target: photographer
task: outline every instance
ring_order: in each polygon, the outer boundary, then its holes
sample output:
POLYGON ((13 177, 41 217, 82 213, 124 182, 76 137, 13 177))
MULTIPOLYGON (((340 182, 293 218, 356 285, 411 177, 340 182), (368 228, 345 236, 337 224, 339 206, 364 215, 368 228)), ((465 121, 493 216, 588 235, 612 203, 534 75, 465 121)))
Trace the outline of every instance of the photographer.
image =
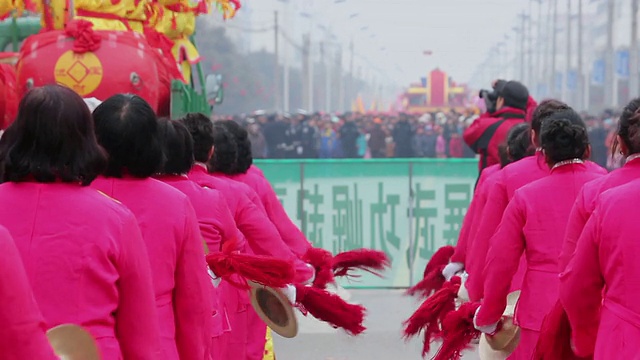
POLYGON ((480 155, 479 168, 480 172, 487 167, 500 162, 498 147, 505 139, 510 129, 514 126, 525 121, 527 108, 530 102, 529 93, 526 87, 517 81, 511 81, 497 80, 493 85, 493 91, 481 90, 480 95, 487 105, 487 112, 474 121, 463 133, 464 140, 474 152, 480 155))

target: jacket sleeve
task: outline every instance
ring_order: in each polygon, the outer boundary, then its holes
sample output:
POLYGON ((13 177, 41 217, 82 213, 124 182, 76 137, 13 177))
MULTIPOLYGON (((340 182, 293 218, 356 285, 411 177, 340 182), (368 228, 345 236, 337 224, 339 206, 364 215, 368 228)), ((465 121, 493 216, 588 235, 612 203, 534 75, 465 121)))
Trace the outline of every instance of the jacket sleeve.
POLYGON ((474 145, 480 138, 488 126, 486 121, 487 117, 481 117, 474 120, 472 124, 466 129, 464 130, 463 134, 463 138, 465 142, 474 152, 478 153, 482 149, 477 149, 474 145))
POLYGON ((2 299, 2 305, 0 309, 0 347, 3 359, 11 360, 34 359, 52 360, 57 359, 45 335, 46 328, 44 320, 36 302, 19 253, 10 235, 6 229, 0 227, 0 275, 2 279, 0 283, 0 295, 2 299))
POLYGON ((512 279, 518 269, 520 259, 525 248, 525 238, 523 232, 527 217, 525 203, 517 193, 508 206, 496 233, 492 238, 486 259, 484 273, 484 298, 476 319, 477 325, 481 326, 494 324, 499 321, 506 307, 506 302, 512 279))
POLYGON ((475 197, 471 202, 465 216, 461 227, 459 236, 451 262, 465 263, 466 256, 468 248, 470 244, 469 233, 474 220, 477 203, 477 199, 475 197))
POLYGON ((597 209, 587 223, 578 241, 576 252, 570 261, 564 273, 560 274, 560 300, 568 316, 572 332, 572 338, 577 355, 586 357, 593 354, 598 330, 604 280, 600 269, 599 246, 600 227, 597 209))
POLYGON ((470 264, 471 268, 467 270, 469 274, 467 289, 472 300, 478 300, 483 297, 484 287, 484 279, 483 274, 487 253, 489 249, 490 241, 502 219, 502 216, 508 204, 507 192, 504 183, 500 181, 495 184, 489 193, 485 207, 482 210, 482 219, 479 224, 478 230, 472 243, 471 253, 467 255, 475 257, 470 264))
POLYGON ((255 254, 270 256, 292 262, 295 268, 297 280, 304 281, 311 278, 313 271, 302 261, 298 258, 284 242, 273 224, 266 215, 261 211, 245 196, 240 196, 240 202, 239 209, 236 220, 237 226, 244 235, 247 240, 250 247, 255 254))
POLYGON ((591 214, 586 210, 584 186, 577 197, 570 214, 564 239, 560 255, 559 256, 559 273, 563 272, 574 254, 578 240, 591 214))
POLYGON ((153 360, 160 356, 160 344, 159 325, 149 259, 147 255, 147 250, 135 218, 132 214, 126 219, 121 234, 121 249, 118 259, 118 268, 119 278, 117 283, 119 298, 118 308, 115 314, 115 326, 118 340, 124 358, 153 360))
POLYGON ((293 223, 284 209, 271 185, 265 180, 262 185, 265 189, 265 209, 266 207, 268 217, 275 226, 278 232, 284 241, 294 253, 299 257, 303 256, 311 246, 311 244, 299 228, 293 223))
POLYGON ((198 227, 195 212, 189 202, 185 199, 183 228, 181 230, 182 240, 178 249, 178 254, 176 266, 175 285, 173 297, 176 332, 176 343, 180 359, 204 359, 211 347, 211 322, 213 305, 211 283, 207 271, 202 240, 198 227))

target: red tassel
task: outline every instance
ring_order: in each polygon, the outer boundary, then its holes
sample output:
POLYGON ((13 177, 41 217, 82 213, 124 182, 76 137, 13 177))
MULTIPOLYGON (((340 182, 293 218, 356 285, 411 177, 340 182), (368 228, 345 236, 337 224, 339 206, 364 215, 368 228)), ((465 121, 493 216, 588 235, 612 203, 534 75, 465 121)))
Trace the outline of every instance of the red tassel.
POLYGON ((329 251, 319 248, 315 248, 311 247, 301 259, 314 267, 315 273, 315 278, 313 282, 313 286, 320 289, 325 289, 328 284, 334 282, 334 275, 332 270, 333 266, 333 256, 329 251))
POLYGON ((461 353, 469 347, 470 342, 480 336, 480 332, 474 328, 473 319, 476 312, 480 305, 479 303, 472 303, 468 302, 461 305, 459 309, 451 312, 446 315, 442 323, 442 333, 443 343, 437 353, 432 360, 457 360, 461 358, 461 353))
POLYGON ((450 245, 444 246, 437 250, 431 258, 427 264, 424 273, 424 277, 427 277, 428 274, 442 267, 446 266, 449 262, 455 251, 455 247, 450 245))
POLYGON ((442 288, 446 280, 445 279, 441 272, 443 270, 439 270, 430 273, 422 280, 412 287, 407 290, 405 294, 412 296, 418 295, 420 299, 421 298, 426 298, 430 296, 433 292, 437 291, 442 288))
POLYGON ((269 287, 282 288, 293 282, 295 272, 291 263, 287 261, 265 256, 220 252, 222 253, 213 253, 206 256, 206 260, 213 273, 237 287, 245 289, 249 288, 245 281, 240 282, 235 279, 236 275, 240 276, 243 279, 249 280, 269 287))
POLYGON ((455 276, 433 295, 423 302, 423 303, 414 313, 410 318, 403 323, 405 327, 404 332, 404 338, 409 339, 424 329, 424 342, 422 356, 430 351, 430 344, 433 339, 441 335, 440 323, 442 322, 447 314, 455 310, 455 300, 461 284, 461 279, 455 276))
POLYGON ((575 355, 571 347, 571 329, 568 317, 561 303, 559 300, 549 313, 548 313, 543 321, 533 359, 536 360, 574 360, 589 359, 579 357, 575 355))
POLYGON ((407 290, 406 294, 412 296, 418 294, 420 298, 425 298, 429 296, 434 292, 437 291, 442 287, 446 280, 442 274, 442 271, 449 262, 456 248, 452 246, 444 246, 437 250, 426 265, 423 277, 423 280, 407 290))
POLYGON ((303 307, 301 310, 304 314, 307 310, 311 315, 320 320, 328 323, 335 328, 341 328, 351 335, 357 335, 361 333, 366 329, 362 324, 364 320, 365 308, 360 305, 349 304, 337 295, 330 293, 325 290, 310 286, 296 285, 296 302, 299 307, 303 307))
POLYGON ((335 277, 343 277, 341 276, 355 277, 355 275, 351 275, 350 271, 357 269, 366 271, 378 276, 382 276, 375 271, 381 271, 390 266, 390 261, 387 255, 382 251, 367 249, 358 249, 339 253, 333 259, 333 269, 335 277))

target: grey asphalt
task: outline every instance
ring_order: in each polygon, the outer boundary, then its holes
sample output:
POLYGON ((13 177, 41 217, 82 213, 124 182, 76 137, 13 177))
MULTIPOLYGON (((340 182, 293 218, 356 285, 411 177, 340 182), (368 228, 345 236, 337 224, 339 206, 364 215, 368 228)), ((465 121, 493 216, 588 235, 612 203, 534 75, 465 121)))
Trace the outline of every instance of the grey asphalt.
MULTIPOLYGON (((419 360, 422 346, 421 339, 416 338, 406 343, 402 338, 402 322, 407 319, 419 304, 413 299, 403 296, 401 290, 349 290, 350 302, 362 304, 368 309, 365 325, 367 329, 363 334, 357 337, 350 337, 342 331, 333 329, 329 326, 311 317, 306 318, 297 311, 300 328, 299 334, 294 339, 284 339, 274 334, 276 360, 419 360)), ((480 360, 473 350, 464 354, 463 360, 480 360)), ((430 354, 425 359, 430 359, 435 353, 436 345, 430 354)))

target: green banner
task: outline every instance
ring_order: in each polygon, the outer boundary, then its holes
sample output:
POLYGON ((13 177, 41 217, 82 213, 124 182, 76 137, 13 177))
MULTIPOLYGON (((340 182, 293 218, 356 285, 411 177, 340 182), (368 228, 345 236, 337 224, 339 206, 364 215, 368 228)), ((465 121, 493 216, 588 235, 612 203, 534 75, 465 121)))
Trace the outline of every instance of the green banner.
POLYGON ((392 260, 392 267, 382 279, 367 273, 355 280, 341 282, 342 287, 375 288, 407 287, 421 279, 426 263, 437 249, 443 245, 456 243, 461 224, 471 199, 477 175, 477 159, 398 159, 358 160, 264 160, 255 162, 270 181, 289 215, 315 245, 335 253, 364 247, 385 251, 392 260))

